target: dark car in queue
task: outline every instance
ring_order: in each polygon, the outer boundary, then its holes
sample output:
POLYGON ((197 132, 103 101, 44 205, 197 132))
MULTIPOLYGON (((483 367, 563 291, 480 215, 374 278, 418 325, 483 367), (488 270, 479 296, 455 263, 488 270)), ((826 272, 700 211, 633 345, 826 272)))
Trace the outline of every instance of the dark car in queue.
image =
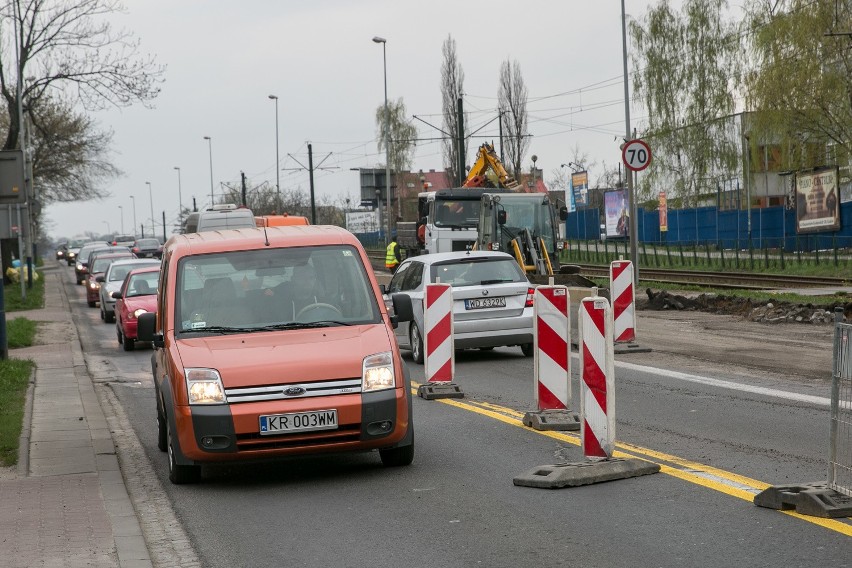
POLYGON ((75 260, 75 271, 76 283, 79 285, 85 281, 86 277, 88 264, 91 253, 97 250, 111 250, 111 246, 105 241, 94 241, 87 244, 80 248, 75 260))
POLYGON ((142 238, 135 241, 131 247, 131 251, 139 258, 161 258, 163 247, 157 238, 142 238))
POLYGON ((113 293, 116 303, 115 307, 116 331, 118 342, 126 352, 134 349, 137 338, 137 318, 144 313, 156 313, 157 291, 160 267, 150 267, 136 268, 128 272, 119 290, 113 293))
POLYGON ((104 274, 111 264, 117 260, 130 258, 134 258, 130 250, 124 249, 124 251, 119 251, 101 252, 91 255, 89 263, 89 268, 86 283, 86 291, 87 303, 89 307, 96 307, 100 296, 99 292, 101 284, 104 279, 104 274))

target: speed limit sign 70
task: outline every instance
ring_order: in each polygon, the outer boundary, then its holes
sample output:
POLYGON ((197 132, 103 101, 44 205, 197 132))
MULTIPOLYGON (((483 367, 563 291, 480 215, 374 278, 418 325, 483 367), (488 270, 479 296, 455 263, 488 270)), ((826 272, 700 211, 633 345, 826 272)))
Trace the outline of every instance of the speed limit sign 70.
POLYGON ((625 165, 628 169, 635 171, 641 171, 648 167, 651 161, 652 156, 650 147, 645 141, 638 139, 634 139, 625 143, 622 149, 622 158, 625 165))

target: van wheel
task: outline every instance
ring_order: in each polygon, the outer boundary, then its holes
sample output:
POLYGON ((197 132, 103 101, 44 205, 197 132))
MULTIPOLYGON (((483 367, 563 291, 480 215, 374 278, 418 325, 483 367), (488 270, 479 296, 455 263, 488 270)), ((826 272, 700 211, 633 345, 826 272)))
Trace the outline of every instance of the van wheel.
POLYGON ((118 326, 116 326, 116 330, 117 340, 119 344, 119 345, 123 344, 123 337, 121 332, 118 326))
POLYGON ((410 342, 412 357, 415 363, 422 364, 424 360, 423 345, 423 341, 419 329, 416 324, 412 322, 410 329, 410 342))
POLYGON ((168 458, 169 480, 175 485, 197 483, 200 479, 201 470, 200 466, 194 465, 177 465, 175 459, 176 445, 177 443, 173 436, 171 428, 167 421, 167 442, 168 458))
POLYGON ((124 336, 123 339, 123 345, 124 351, 133 351, 135 346, 135 340, 124 336))
POLYGON ((165 416, 161 408, 161 405, 158 396, 157 407, 157 446, 159 450, 164 452, 168 450, 168 434, 165 416))
POLYGON ((383 465, 386 467, 394 467, 407 466, 412 463, 414 456, 414 442, 406 446, 395 448, 379 450, 380 457, 383 465))
POLYGON ((525 357, 529 357, 533 356, 534 351, 532 343, 525 343, 527 344, 522 344, 521 347, 522 352, 525 357))
POLYGON ((100 314, 100 319, 105 322, 106 322, 106 318, 104 310, 102 306, 101 305, 100 314))

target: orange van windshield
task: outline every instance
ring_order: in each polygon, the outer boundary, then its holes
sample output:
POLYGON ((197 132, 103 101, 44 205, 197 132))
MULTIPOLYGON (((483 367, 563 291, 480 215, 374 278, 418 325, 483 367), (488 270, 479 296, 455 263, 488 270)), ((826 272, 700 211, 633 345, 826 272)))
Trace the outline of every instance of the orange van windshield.
POLYGON ((353 246, 332 245, 215 253, 184 257, 178 264, 178 277, 175 299, 177 333, 227 333, 291 327, 353 325, 380 323, 381 317, 376 298, 359 253, 353 246))

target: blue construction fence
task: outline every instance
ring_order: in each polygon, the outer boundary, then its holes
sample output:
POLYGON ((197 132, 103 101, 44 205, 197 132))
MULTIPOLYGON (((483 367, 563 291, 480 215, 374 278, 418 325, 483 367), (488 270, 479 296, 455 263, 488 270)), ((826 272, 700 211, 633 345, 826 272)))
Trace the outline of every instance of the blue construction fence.
MULTIPOLYGON (((668 209, 668 232, 660 232, 659 212, 641 210, 638 215, 637 233, 639 242, 690 245, 714 245, 723 249, 746 248, 783 248, 789 251, 807 251, 852 246, 852 201, 840 204, 840 231, 796 234, 796 210, 788 210, 782 206, 751 209, 751 237, 749 245, 749 210, 719 210, 715 206, 676 210, 668 209)), ((566 237, 570 240, 597 240, 601 238, 601 216, 598 208, 588 208, 569 213, 565 223, 566 237)))

